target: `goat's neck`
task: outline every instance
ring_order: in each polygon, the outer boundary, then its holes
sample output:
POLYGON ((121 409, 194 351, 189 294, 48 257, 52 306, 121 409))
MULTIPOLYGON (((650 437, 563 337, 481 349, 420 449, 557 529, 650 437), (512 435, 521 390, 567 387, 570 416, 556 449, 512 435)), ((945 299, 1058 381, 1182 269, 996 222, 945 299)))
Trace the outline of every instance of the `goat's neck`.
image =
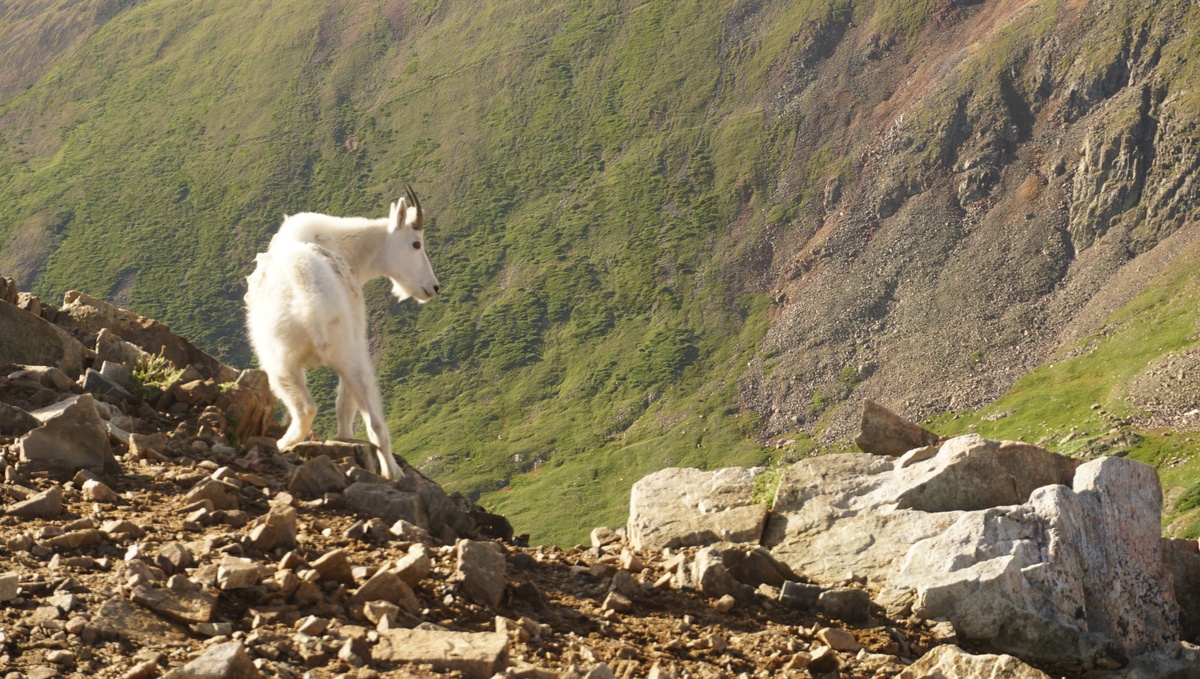
POLYGON ((338 237, 338 245, 354 272, 360 284, 377 277, 388 275, 384 256, 386 241, 388 234, 388 220, 384 219, 365 227, 347 232, 338 237))

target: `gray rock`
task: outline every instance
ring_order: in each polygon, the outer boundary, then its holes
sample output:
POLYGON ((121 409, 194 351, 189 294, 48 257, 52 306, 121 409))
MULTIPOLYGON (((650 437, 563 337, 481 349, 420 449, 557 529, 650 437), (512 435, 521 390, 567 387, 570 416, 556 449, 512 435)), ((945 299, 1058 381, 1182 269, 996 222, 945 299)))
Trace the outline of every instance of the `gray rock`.
POLYGON ((897 461, 866 454, 831 455, 804 460, 789 468, 781 479, 763 542, 775 557, 795 571, 822 582, 838 582, 851 572, 879 582, 894 576, 900 560, 915 542, 943 533, 964 511, 1025 502, 1036 487, 1070 482, 1078 461, 1021 443, 987 441, 973 434, 948 440, 934 450, 917 449, 897 461))
POLYGON ((417 493, 406 492, 384 485, 357 482, 349 486, 343 493, 348 507, 363 518, 379 518, 389 523, 394 523, 402 519, 425 528, 430 523, 417 493))
POLYGON ((132 373, 132 369, 130 365, 104 360, 101 365, 100 374, 106 379, 123 389, 128 389, 133 382, 132 373))
POLYGON ((84 375, 82 385, 84 391, 88 393, 106 396, 134 403, 138 401, 126 388, 92 368, 88 368, 84 375))
POLYGON ((257 679, 262 676, 246 652, 241 642, 235 641, 212 646, 199 657, 181 668, 176 669, 164 675, 164 679, 257 679))
POLYGON ((91 502, 97 502, 105 504, 120 504, 123 498, 101 481, 89 479, 82 484, 81 490, 84 500, 91 502))
POLYGON ((502 670, 507 659, 507 635, 492 632, 476 633, 450 632, 413 629, 394 629, 381 632, 379 642, 372 651, 372 658, 378 662, 409 663, 433 666, 435 671, 457 671, 473 679, 485 679, 502 670))
POLYGON ((108 473, 119 473, 120 469, 114 458, 107 431, 91 396, 85 394, 73 397, 30 413, 43 424, 22 437, 17 444, 21 460, 61 470, 98 469, 108 473))
POLYGON ((341 492, 347 488, 347 479, 342 470, 332 461, 328 455, 322 454, 309 459, 294 471, 288 485, 288 491, 298 496, 309 498, 316 498, 323 497, 326 493, 341 492))
POLYGON ((992 679, 1000 677, 1007 679, 1050 679, 1049 675, 1031 667, 1020 660, 1010 655, 972 655, 955 646, 943 645, 933 649, 901 672, 900 679, 924 679, 932 677, 940 677, 944 679, 992 679))
POLYGON ((461 584, 463 593, 472 601, 493 608, 499 605, 503 595, 505 584, 506 558, 492 543, 463 540, 459 540, 456 546, 457 564, 455 577, 461 584))
POLYGON ((818 606, 830 618, 852 623, 857 623, 865 621, 869 618, 871 601, 869 593, 863 589, 842 587, 844 588, 832 588, 821 593, 818 599, 818 606))
POLYGON ((739 542, 759 542, 768 513, 767 506, 753 502, 754 479, 757 473, 752 470, 729 468, 706 473, 696 469, 670 468, 650 475, 635 483, 631 491, 627 537, 633 550, 659 551, 664 548, 707 544, 720 541, 739 542))
POLYGON ((889 456, 899 456, 910 450, 935 445, 940 438, 937 434, 927 430, 866 398, 863 402, 860 431, 854 438, 855 445, 865 453, 889 456))
POLYGON ((1178 609, 1161 549, 1161 489, 1155 469, 1139 462, 1120 458, 1101 458, 1080 466, 1072 489, 1061 485, 1039 488, 1025 504, 964 514, 942 534, 914 544, 900 569, 880 597, 903 602, 902 593, 911 595, 913 614, 926 618, 950 620, 961 637, 987 641, 996 649, 1026 658, 1052 662, 1090 662, 1131 657, 1161 649, 1178 637, 1178 609))
POLYGON ((737 581, 729 572, 724 565, 721 548, 714 546, 699 549, 691 566, 691 582, 704 594, 715 599, 729 594, 744 603, 755 601, 754 588, 737 581))
POLYGON ((21 409, 4 403, 0 403, 0 435, 7 436, 20 436, 40 426, 41 422, 32 415, 21 409))
POLYGON ((47 490, 32 496, 28 499, 14 504, 8 507, 5 512, 7 515, 22 518, 54 518, 60 515, 62 511, 63 495, 61 487, 56 485, 47 490))
POLYGON ((1200 546, 1195 539, 1171 539, 1163 538, 1163 560, 1172 575, 1176 600, 1180 607, 1180 629, 1182 639, 1194 641, 1200 640, 1200 546))
MULTIPOLYGON (((135 345, 124 340, 106 328, 101 328, 97 335, 95 350, 99 360, 106 364, 121 365, 131 368, 143 363, 149 362, 153 356, 135 345)), ((129 382, 117 382, 127 387, 129 382)), ((104 372, 103 364, 100 372, 104 372)))
POLYGON ((806 609, 816 606, 824 589, 818 585, 786 581, 780 589, 779 598, 781 602, 793 608, 806 609))
POLYGON ((22 310, 6 302, 0 302, 0 326, 5 329, 0 335, 0 365, 7 364, 42 366, 54 366, 71 376, 77 376, 83 371, 85 347, 68 333, 55 325, 35 315, 22 310))

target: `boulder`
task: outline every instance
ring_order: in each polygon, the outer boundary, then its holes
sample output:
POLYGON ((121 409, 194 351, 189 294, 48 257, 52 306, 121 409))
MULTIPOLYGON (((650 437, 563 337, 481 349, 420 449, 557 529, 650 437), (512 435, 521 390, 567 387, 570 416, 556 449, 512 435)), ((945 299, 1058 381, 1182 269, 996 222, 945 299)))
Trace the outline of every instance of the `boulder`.
POLYGON ((866 454, 827 455, 799 462, 784 473, 776 493, 773 513, 762 540, 778 559, 796 571, 822 582, 838 582, 850 573, 876 580, 889 580, 912 544, 945 531, 963 512, 1025 502, 1036 488, 1070 482, 1079 461, 1022 443, 988 441, 974 434, 947 440, 935 448, 914 449, 897 460, 866 454))
POLYGON ((84 368, 84 358, 87 352, 84 346, 67 332, 52 323, 6 302, 0 301, 0 328, 4 328, 4 332, 0 333, 0 365, 9 364, 44 366, 54 366, 71 376, 78 376, 84 368))
POLYGON ((124 340, 136 345, 148 353, 162 356, 179 368, 191 365, 196 366, 204 377, 211 377, 220 382, 229 382, 237 378, 237 372, 194 346, 187 340, 175 334, 167 325, 123 309, 78 291, 67 291, 61 313, 69 317, 70 323, 87 333, 99 333, 101 329, 107 329, 124 340))
POLYGON ((232 431, 228 432, 239 442, 245 442, 254 437, 268 435, 277 425, 275 417, 276 401, 270 390, 269 383, 266 373, 260 370, 243 370, 236 378, 232 385, 227 386, 216 400, 215 405, 229 420, 232 431))
POLYGON ((1002 677, 1006 679, 1050 679, 1050 676, 1009 655, 972 655, 953 645, 943 645, 934 648, 900 673, 900 679, 923 679, 934 677, 945 679, 992 679, 1002 677))
POLYGON ((264 516, 259 518, 252 529, 250 535, 250 542, 255 548, 265 552, 273 550, 279 547, 290 548, 295 546, 299 528, 296 510, 290 507, 274 507, 264 516))
MULTIPOLYGON (((474 522, 468 515, 468 510, 475 508, 460 495, 448 495, 440 485, 426 477, 415 468, 399 459, 404 474, 396 482, 396 487, 403 492, 410 492, 417 495, 429 523, 420 524, 433 534, 441 536, 446 534, 447 528, 453 531, 456 536, 471 537, 474 533, 474 522)), ((455 537, 450 536, 452 542, 455 537)))
POLYGON ((755 470, 728 468, 709 472, 684 468, 668 468, 645 477, 634 484, 631 493, 627 535, 631 547, 636 550, 658 551, 662 549, 705 544, 721 541, 738 542, 759 542, 768 512, 767 506, 753 502, 755 470))
POLYGON ((85 394, 73 397, 30 413, 43 425, 22 437, 17 444, 21 460, 56 469, 74 471, 80 469, 100 469, 107 473, 118 473, 120 469, 113 455, 107 429, 91 396, 85 394))
POLYGON ((97 335, 95 350, 99 361, 126 366, 132 368, 147 363, 154 357, 139 347, 122 339, 107 328, 101 328, 97 335))
POLYGON ((403 519, 426 529, 429 525, 429 520, 422 505, 420 497, 416 493, 404 492, 387 485, 362 482, 356 482, 349 486, 343 493, 348 507, 364 518, 379 518, 390 524, 403 519))
POLYGON ((763 543, 775 557, 796 572, 825 583, 841 582, 850 572, 874 580, 887 579, 898 567, 898 562, 915 542, 938 534, 954 522, 958 513, 932 513, 896 509, 887 502, 899 492, 887 493, 887 485, 893 478, 893 461, 866 453, 822 456, 801 461, 783 473, 776 493, 773 512, 764 534, 763 543))
POLYGON ((1194 643, 1200 642, 1200 548, 1196 539, 1173 539, 1163 538, 1163 559, 1172 574, 1176 600, 1180 607, 1180 626, 1182 639, 1194 643))
POLYGON ((294 495, 306 498, 320 498, 325 494, 342 492, 347 486, 347 479, 342 470, 332 461, 328 455, 321 454, 307 460, 304 464, 294 470, 288 485, 288 491, 294 495))
POLYGON ((863 401, 860 431, 854 438, 855 445, 865 453, 889 456, 899 456, 910 450, 935 445, 939 440, 939 436, 935 433, 925 429, 868 399, 863 401))
POLYGON ((372 657, 376 662, 403 663, 432 666, 435 671, 457 671, 472 679, 485 679, 503 669, 507 656, 508 637, 504 634, 492 632, 473 633, 421 630, 393 629, 380 632, 379 642, 372 651, 372 657))
POLYGON ((496 544, 469 540, 459 540, 456 546, 457 568, 454 576, 461 584, 463 593, 471 600, 481 605, 492 607, 497 607, 502 599, 505 586, 506 559, 496 544))
POLYGON ((21 436, 42 424, 32 415, 22 409, 0 402, 0 436, 21 436))
POLYGON ((897 575, 886 585, 881 597, 892 602, 903 601, 902 594, 911 594, 912 612, 921 618, 950 620, 960 638, 987 641, 993 648, 1025 658, 1050 662, 1123 662, 1133 656, 1156 651, 1178 638, 1178 610, 1160 539, 1162 492, 1155 469, 1142 463, 1122 458, 1100 458, 1078 467, 1073 488, 1055 484, 1037 489, 1027 503, 961 514, 945 532, 912 545, 897 575))

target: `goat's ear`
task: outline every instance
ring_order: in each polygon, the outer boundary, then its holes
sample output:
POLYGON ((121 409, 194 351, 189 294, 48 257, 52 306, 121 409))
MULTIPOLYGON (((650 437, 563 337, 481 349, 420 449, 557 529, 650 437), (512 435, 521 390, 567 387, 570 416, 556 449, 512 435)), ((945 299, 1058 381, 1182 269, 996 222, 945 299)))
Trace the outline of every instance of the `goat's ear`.
POLYGON ((407 212, 404 199, 403 198, 399 201, 391 203, 390 208, 389 223, 388 228, 389 232, 396 232, 403 224, 403 219, 407 212))
MULTIPOLYGON (((410 184, 405 186, 407 203, 414 211, 411 221, 412 228, 418 231, 423 228, 423 212, 418 199, 410 184)), ((406 213, 406 221, 408 216, 406 213)))

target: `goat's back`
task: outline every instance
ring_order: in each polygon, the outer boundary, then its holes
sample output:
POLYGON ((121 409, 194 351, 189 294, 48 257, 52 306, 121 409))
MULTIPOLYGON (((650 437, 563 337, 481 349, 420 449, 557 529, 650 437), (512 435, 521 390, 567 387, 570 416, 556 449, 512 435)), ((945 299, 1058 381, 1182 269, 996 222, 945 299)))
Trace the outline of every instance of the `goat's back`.
POLYGON ((365 315, 361 288, 348 265, 335 248, 276 238, 266 253, 257 255, 257 269, 249 276, 246 296, 247 322, 251 342, 262 366, 269 371, 278 366, 299 364, 308 367, 336 362, 336 350, 348 343, 365 342, 365 315))

